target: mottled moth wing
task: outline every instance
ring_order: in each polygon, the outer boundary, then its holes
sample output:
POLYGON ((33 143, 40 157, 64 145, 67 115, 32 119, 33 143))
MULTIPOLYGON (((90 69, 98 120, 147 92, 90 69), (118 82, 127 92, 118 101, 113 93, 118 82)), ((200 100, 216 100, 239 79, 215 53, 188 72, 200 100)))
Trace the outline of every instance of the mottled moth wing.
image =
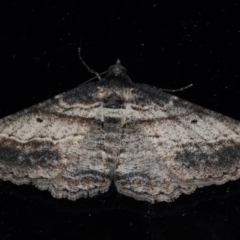
POLYGON ((152 202, 157 201, 170 201, 176 198, 182 193, 192 193, 196 188, 214 184, 222 184, 229 180, 234 180, 240 178, 240 123, 230 118, 203 108, 161 91, 153 87, 146 85, 134 84, 135 101, 131 102, 131 107, 132 123, 125 126, 122 141, 122 151, 119 157, 119 164, 116 170, 116 184, 119 191, 135 198, 152 202))
POLYGON ((189 194, 197 188, 213 184, 220 184, 240 177, 240 123, 227 117, 203 108, 163 92, 147 85, 133 83, 126 74, 126 70, 118 60, 116 64, 110 67, 105 78, 96 83, 87 84, 23 111, 0 120, 0 178, 19 184, 32 183, 41 189, 48 189, 54 197, 60 198, 65 197, 74 200, 80 197, 92 196, 108 190, 112 180, 113 180, 119 192, 138 199, 152 202, 159 201, 171 201, 183 193, 189 194))
POLYGON ((110 184, 109 171, 106 167, 105 154, 102 149, 103 141, 103 134, 101 121, 97 121, 97 116, 101 117, 101 105, 97 100, 92 97, 97 88, 97 84, 88 84, 77 88, 28 109, 4 118, 0 120, 0 178, 4 180, 9 180, 17 184, 22 184, 31 183, 41 189, 49 189, 53 196, 58 198, 65 197, 74 200, 80 197, 93 196, 99 192, 103 192, 108 189, 110 184))

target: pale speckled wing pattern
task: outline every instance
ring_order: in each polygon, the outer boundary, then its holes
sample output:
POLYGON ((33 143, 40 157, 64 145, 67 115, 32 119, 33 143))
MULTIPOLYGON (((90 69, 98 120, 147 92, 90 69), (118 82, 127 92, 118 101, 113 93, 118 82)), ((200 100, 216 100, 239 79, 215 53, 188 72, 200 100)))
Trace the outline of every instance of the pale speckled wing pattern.
POLYGON ((240 177, 239 163, 240 157, 240 123, 234 120, 170 95, 150 86, 141 84, 134 84, 127 76, 124 69, 118 61, 114 66, 110 67, 108 75, 99 82, 84 85, 28 109, 4 118, 0 120, 0 179, 9 180, 17 184, 23 184, 32 183, 41 189, 48 189, 54 197, 61 198, 65 197, 72 200, 82 197, 92 196, 108 190, 112 181, 120 193, 139 199, 152 202, 159 201, 170 201, 176 198, 182 193, 190 194, 198 187, 214 184, 220 184, 240 177))
POLYGON ((101 122, 96 120, 96 116, 101 115, 99 112, 101 103, 92 99, 91 95, 96 91, 96 86, 91 84, 81 88, 77 88, 47 101, 20 112, 4 118, 0 120, 0 177, 4 180, 9 180, 17 184, 23 184, 32 183, 42 190, 47 189, 51 192, 54 197, 59 198, 65 197, 74 200, 80 197, 92 196, 100 192, 106 191, 111 183, 109 170, 106 166, 106 158, 102 146, 103 142, 101 126, 101 122))
POLYGON ((124 146, 119 158, 119 163, 116 173, 117 179, 116 184, 119 191, 135 198, 152 202, 157 201, 171 201, 183 193, 188 194, 193 192, 197 187, 201 187, 213 184, 222 184, 229 180, 234 180, 240 178, 240 123, 230 118, 190 103, 179 98, 160 91, 153 87, 146 85, 134 84, 135 102, 131 103, 131 110, 134 121, 127 130, 123 130, 125 134, 122 140, 124 146))

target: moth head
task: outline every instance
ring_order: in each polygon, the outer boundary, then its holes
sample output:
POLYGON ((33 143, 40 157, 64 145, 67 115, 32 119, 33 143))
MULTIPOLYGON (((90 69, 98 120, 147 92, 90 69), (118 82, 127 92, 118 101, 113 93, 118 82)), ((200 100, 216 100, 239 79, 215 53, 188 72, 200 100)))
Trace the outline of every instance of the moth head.
POLYGON ((122 66, 120 61, 118 58, 117 61, 115 65, 110 66, 108 70, 109 74, 115 74, 113 75, 117 76, 121 74, 125 74, 126 72, 126 68, 122 66))

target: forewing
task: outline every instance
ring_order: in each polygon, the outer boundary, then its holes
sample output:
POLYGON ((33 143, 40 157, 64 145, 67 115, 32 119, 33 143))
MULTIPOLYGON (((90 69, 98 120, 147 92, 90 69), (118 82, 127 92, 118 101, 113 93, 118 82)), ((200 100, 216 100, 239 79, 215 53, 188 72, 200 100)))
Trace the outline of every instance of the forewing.
POLYGON ((106 167, 105 154, 101 146, 103 139, 100 121, 95 120, 101 110, 101 104, 93 99, 92 95, 97 88, 96 84, 91 84, 75 89, 60 95, 43 103, 34 106, 15 114, 11 115, 0 120, 0 178, 4 180, 9 180, 17 184, 23 184, 32 183, 41 189, 46 189, 50 190, 53 196, 58 198, 65 197, 74 200, 82 196, 92 196, 100 192, 105 192, 110 186, 109 171, 106 167))
POLYGON ((121 150, 126 152, 120 155, 120 162, 116 172, 117 174, 117 184, 121 192, 139 199, 151 201, 169 201, 177 197, 182 193, 191 193, 198 187, 214 184, 222 184, 229 180, 233 180, 240 177, 240 123, 232 119, 193 104, 160 91, 155 88, 145 85, 136 85, 134 101, 130 103, 131 105, 131 115, 132 127, 134 126, 136 134, 131 134, 128 132, 121 142, 129 142, 121 150), (138 136, 141 136, 140 140, 138 140, 138 136), (129 140, 131 135, 133 139, 129 140), (137 144, 139 148, 135 146, 137 144))

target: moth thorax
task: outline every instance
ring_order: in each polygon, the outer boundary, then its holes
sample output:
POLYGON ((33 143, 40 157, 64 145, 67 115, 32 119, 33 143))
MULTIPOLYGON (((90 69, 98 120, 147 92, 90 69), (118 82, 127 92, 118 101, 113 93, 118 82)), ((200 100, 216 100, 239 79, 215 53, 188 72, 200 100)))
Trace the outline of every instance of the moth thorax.
POLYGON ((115 93, 113 93, 108 96, 108 97, 103 100, 103 104, 104 108, 119 109, 125 108, 124 100, 118 95, 115 93))

